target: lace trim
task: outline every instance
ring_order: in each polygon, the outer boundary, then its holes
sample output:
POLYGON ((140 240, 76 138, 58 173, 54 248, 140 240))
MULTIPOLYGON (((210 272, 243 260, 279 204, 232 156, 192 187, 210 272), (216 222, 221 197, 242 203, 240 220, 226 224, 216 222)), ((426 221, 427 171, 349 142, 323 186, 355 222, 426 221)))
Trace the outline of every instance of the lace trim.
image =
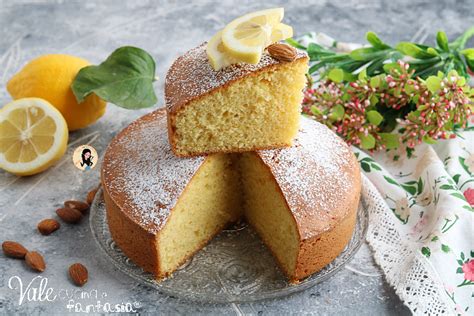
POLYGON ((362 193, 367 197, 369 217, 369 224, 367 240, 374 253, 374 259, 384 272, 386 279, 409 309, 416 315, 424 315, 451 314, 455 307, 442 286, 443 282, 429 261, 425 260, 422 254, 403 240, 392 212, 374 185, 363 174, 363 186, 362 193))

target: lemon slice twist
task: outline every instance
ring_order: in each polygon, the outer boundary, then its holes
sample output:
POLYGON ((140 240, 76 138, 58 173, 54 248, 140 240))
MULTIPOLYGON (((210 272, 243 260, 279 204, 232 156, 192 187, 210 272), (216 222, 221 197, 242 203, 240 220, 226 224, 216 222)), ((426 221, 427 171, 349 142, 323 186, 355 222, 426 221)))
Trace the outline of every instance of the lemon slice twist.
POLYGON ((223 30, 219 32, 209 41, 206 51, 212 66, 216 71, 233 63, 244 62, 252 64, 257 64, 260 60, 263 50, 270 44, 293 36, 293 30, 291 26, 281 23, 284 15, 284 8, 276 8, 250 13, 234 20, 226 26, 223 30))

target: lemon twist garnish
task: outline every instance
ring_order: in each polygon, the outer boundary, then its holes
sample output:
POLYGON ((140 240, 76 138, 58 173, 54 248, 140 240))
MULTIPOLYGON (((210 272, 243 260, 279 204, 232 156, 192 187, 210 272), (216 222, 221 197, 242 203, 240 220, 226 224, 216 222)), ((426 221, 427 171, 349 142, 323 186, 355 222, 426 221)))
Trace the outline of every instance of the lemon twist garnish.
POLYGON ((252 64, 257 64, 260 60, 263 52, 266 47, 271 44, 287 38, 292 37, 293 33, 292 27, 282 23, 284 12, 284 8, 274 8, 250 13, 234 20, 230 23, 221 31, 216 34, 209 42, 206 50, 210 63, 216 71, 231 64, 240 62, 244 62, 252 64))

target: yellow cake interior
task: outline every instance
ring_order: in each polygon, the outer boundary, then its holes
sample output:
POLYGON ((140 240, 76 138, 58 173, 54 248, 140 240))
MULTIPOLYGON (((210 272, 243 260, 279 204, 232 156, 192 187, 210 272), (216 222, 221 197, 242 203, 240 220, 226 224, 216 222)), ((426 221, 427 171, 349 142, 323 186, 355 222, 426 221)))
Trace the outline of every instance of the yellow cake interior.
POLYGON ((193 254, 200 249, 214 236, 230 223, 241 217, 241 204, 240 184, 238 170, 235 166, 235 158, 225 154, 217 154, 208 157, 194 176, 174 208, 171 215, 162 231, 157 236, 157 245, 160 265, 159 270, 162 277, 169 274, 182 264, 193 254))
POLYGON ((205 152, 214 152, 247 151, 257 148, 265 148, 279 146, 290 146, 298 130, 300 115, 300 104, 302 97, 302 90, 306 82, 307 60, 303 58, 290 63, 283 63, 255 73, 238 80, 221 89, 214 91, 205 97, 196 99, 178 111, 174 119, 176 154, 181 155, 188 155, 205 152))
POLYGON ((270 249, 276 258, 280 266, 287 276, 293 276, 295 270, 299 247, 299 236, 297 230, 296 223, 274 178, 268 168, 255 153, 246 153, 241 156, 240 164, 245 201, 245 218, 256 231, 260 237, 270 249))
POLYGON ((289 276, 293 275, 295 269, 298 252, 299 239, 296 224, 275 180, 268 169, 257 155, 253 153, 246 153, 242 155, 220 154, 210 155, 192 179, 187 188, 180 198, 164 228, 157 236, 156 244, 158 249, 160 277, 170 274, 230 223, 236 221, 243 216, 256 231, 264 242, 272 251, 285 274, 289 276))

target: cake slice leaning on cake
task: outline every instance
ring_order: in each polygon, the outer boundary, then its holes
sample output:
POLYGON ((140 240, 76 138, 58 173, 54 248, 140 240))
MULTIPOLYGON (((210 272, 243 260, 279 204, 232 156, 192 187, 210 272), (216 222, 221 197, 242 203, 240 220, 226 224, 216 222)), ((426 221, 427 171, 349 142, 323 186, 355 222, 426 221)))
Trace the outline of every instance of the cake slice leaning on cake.
MULTIPOLYGON (((265 48, 277 38, 282 39, 292 36, 292 28, 279 22, 283 17, 283 8, 255 12, 236 19, 213 37, 208 44, 203 44, 187 52, 175 60, 167 73, 165 85, 165 96, 168 115, 169 138, 174 154, 182 157, 221 152, 241 152, 290 146, 298 131, 301 105, 308 67, 308 55, 304 52, 298 51, 285 44, 278 43, 284 51, 292 53, 284 58, 284 54, 271 55, 265 48), (256 50, 250 58, 241 52, 238 56, 255 63, 242 62, 233 57, 226 57, 224 50, 226 34, 231 33, 228 37, 233 38, 236 46, 240 43, 238 39, 246 43, 253 41, 257 35, 251 32, 266 31, 272 29, 272 36, 263 42, 262 51, 256 50), (259 22, 273 20, 277 22, 260 26, 259 22), (249 36, 247 40, 233 37, 245 37, 245 33, 249 36)), ((252 46, 243 48, 256 48, 252 46)))
POLYGON ((351 237, 354 228, 360 192, 360 173, 356 159, 348 146, 326 127, 307 118, 302 118, 301 128, 293 147, 240 154, 216 154, 203 157, 179 158, 174 156, 167 140, 166 114, 164 110, 159 110, 143 117, 134 122, 117 135, 109 145, 104 156, 101 176, 109 228, 114 241, 131 260, 160 280, 172 273, 227 225, 243 217, 255 228, 261 238, 273 253, 282 270, 291 282, 295 282, 319 270, 333 260, 343 249, 351 237))

